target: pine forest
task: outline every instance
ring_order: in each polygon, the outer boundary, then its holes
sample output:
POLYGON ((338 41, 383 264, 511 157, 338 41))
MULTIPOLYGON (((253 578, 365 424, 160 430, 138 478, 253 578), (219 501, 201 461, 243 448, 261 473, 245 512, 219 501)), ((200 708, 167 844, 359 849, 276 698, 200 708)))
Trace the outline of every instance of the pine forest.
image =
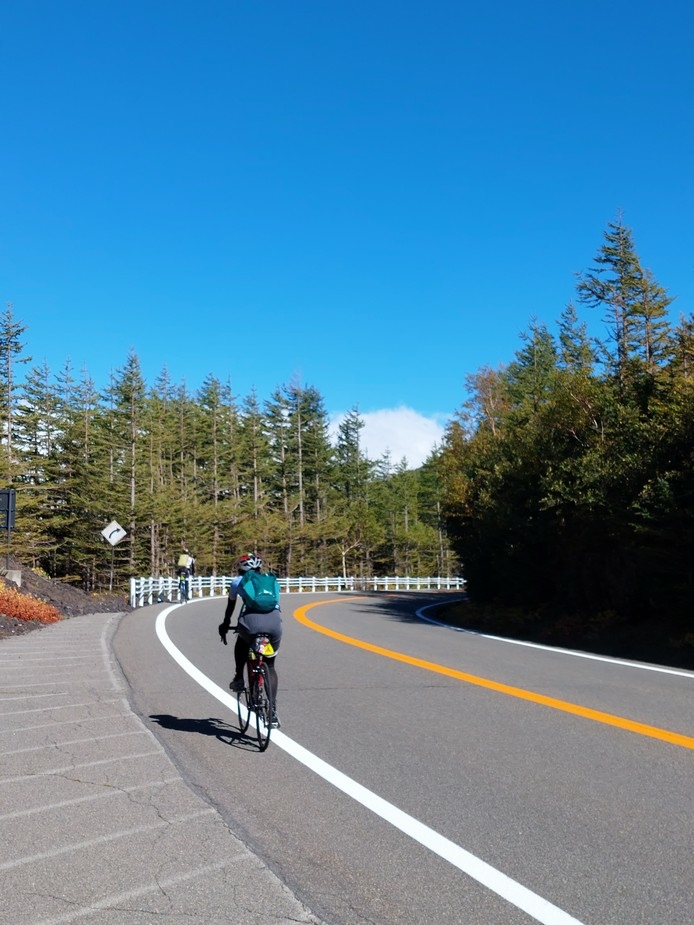
POLYGON ((675 627, 681 645, 694 647, 694 316, 673 313, 672 298, 638 256, 633 234, 620 218, 606 227, 592 266, 577 277, 574 299, 560 312, 554 330, 532 318, 515 354, 502 368, 461 371, 461 400, 442 441, 423 466, 413 471, 402 461, 367 459, 359 440, 363 423, 357 406, 344 418, 333 441, 322 395, 313 387, 285 383, 264 401, 253 393, 240 400, 212 374, 195 394, 170 380, 165 370, 150 387, 144 382, 135 352, 101 392, 88 376, 31 365, 24 342, 25 328, 8 308, 0 320, 0 413, 3 419, 2 482, 17 491, 17 517, 11 551, 28 564, 88 589, 125 586, 130 576, 170 574, 183 543, 192 551, 202 574, 228 574, 238 554, 256 550, 279 575, 464 575, 472 602, 518 608, 553 619, 619 625, 664 621, 675 627), (99 531, 114 518, 127 530, 127 538, 111 552, 99 531))
POLYGON ((285 384, 262 403, 254 393, 238 403, 229 386, 210 375, 195 394, 172 382, 164 371, 150 388, 144 381, 134 352, 101 393, 87 374, 76 379, 68 363, 57 376, 45 365, 21 368, 32 361, 25 355, 24 328, 8 307, 0 321, 0 384, 4 429, 1 459, 3 485, 16 491, 16 521, 9 538, 13 555, 24 563, 89 591, 127 589, 129 577, 172 575, 183 546, 195 554, 197 574, 234 574, 238 555, 255 551, 280 576, 457 575, 444 529, 440 493, 433 460, 417 470, 408 469, 405 461, 368 460, 359 443, 363 422, 356 407, 345 416, 332 443, 323 399, 316 388, 285 384), (100 533, 114 519, 128 534, 113 550, 100 533))

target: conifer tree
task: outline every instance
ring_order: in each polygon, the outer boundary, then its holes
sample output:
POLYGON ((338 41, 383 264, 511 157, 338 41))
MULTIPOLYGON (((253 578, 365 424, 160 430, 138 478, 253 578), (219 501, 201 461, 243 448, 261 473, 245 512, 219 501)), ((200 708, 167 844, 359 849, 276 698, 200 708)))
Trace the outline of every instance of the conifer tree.
POLYGON ((595 349, 588 335, 586 323, 579 319, 575 305, 572 300, 566 307, 559 320, 559 349, 558 362, 562 368, 572 373, 588 375, 594 371, 596 360, 595 349))
POLYGON ((374 466, 362 449, 360 436, 365 424, 356 406, 343 417, 338 429, 336 452, 336 484, 339 500, 337 507, 343 527, 342 532, 343 538, 340 544, 343 571, 350 560, 357 568, 361 577, 372 575, 374 551, 381 539, 374 512, 370 507, 370 491, 374 466))
POLYGON ((15 550, 21 556, 27 556, 31 562, 56 550, 56 539, 50 535, 59 517, 65 524, 68 508, 60 504, 63 475, 60 464, 59 399, 50 369, 45 361, 39 366, 35 366, 28 371, 21 388, 21 395, 14 424, 14 449, 23 459, 23 471, 18 483, 20 517, 14 540, 15 550))
POLYGON ((147 504, 144 490, 140 494, 141 476, 146 470, 146 444, 141 427, 145 417, 145 405, 146 389, 137 355, 131 350, 123 368, 115 372, 106 395, 109 405, 105 420, 110 438, 110 464, 111 468, 109 497, 115 517, 128 532, 128 537, 117 548, 118 565, 127 567, 131 573, 149 564, 150 560, 147 537, 142 525, 148 523, 149 517, 145 515, 140 521, 138 505, 147 504))
MULTIPOLYGON (((609 366, 621 386, 625 386, 631 366, 636 359, 649 372, 669 354, 670 342, 667 310, 671 300, 649 271, 644 270, 635 248, 632 231, 622 223, 621 218, 615 223, 610 223, 604 235, 604 242, 595 259, 596 266, 588 272, 580 275, 577 289, 579 300, 588 306, 601 308, 611 336, 611 345, 607 347, 609 366)), ((638 364, 635 372, 640 372, 638 364)))
POLYGON ((31 362, 31 357, 23 355, 25 345, 21 339, 27 327, 15 319, 12 304, 8 303, 5 311, 0 314, 0 430, 2 453, 0 453, 0 482, 4 482, 9 487, 21 471, 21 464, 14 448, 14 426, 16 414, 16 394, 20 386, 16 366, 31 362))
POLYGON ((267 434, 266 424, 255 389, 243 400, 239 416, 238 438, 240 502, 238 519, 232 532, 232 545, 236 545, 236 554, 244 551, 261 553, 265 551, 265 558, 277 564, 281 558, 282 530, 277 518, 273 517, 268 492, 273 472, 270 446, 267 434))

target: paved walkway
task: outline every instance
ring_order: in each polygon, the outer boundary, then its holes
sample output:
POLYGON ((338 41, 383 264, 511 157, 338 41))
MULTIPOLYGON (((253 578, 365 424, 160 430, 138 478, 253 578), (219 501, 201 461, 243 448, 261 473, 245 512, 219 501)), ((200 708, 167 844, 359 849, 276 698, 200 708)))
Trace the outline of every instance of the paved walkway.
POLYGON ((99 925, 203 925, 261 923, 319 923, 270 870, 235 837, 214 809, 188 788, 159 743, 129 707, 126 684, 110 652, 110 642, 120 615, 98 614, 71 619, 0 643, 0 925, 58 925, 72 922, 99 925))

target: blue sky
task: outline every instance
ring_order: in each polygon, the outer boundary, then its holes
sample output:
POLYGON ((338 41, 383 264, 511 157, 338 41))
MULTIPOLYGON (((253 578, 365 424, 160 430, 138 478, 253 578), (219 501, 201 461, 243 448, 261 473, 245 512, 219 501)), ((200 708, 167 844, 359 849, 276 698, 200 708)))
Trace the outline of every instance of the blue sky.
MULTIPOLYGON (((296 380, 318 388, 333 416, 357 405, 367 420, 366 440, 371 456, 386 449, 419 463, 463 399, 467 374, 511 360, 532 317, 552 326, 575 293, 575 274, 590 268, 608 222, 622 212, 643 261, 674 297, 673 317, 694 312, 694 73, 691 50, 694 16, 689 2, 489 2, 382 0, 26 0, 0 8, 0 50, 3 70, 2 223, 0 234, 0 298, 25 325, 26 352, 58 373, 69 360, 77 374, 85 367, 100 388, 134 349, 149 385, 163 369, 194 391, 209 374, 230 382, 240 399, 255 388, 262 401, 280 384, 296 380)), ((597 334, 601 319, 585 315, 597 334)))

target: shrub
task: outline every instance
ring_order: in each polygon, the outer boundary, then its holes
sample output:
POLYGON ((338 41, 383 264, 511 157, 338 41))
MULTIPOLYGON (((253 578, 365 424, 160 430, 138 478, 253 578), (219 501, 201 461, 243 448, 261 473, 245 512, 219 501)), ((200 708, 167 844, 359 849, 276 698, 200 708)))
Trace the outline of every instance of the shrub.
POLYGON ((61 618, 61 614, 55 607, 28 594, 23 594, 16 590, 0 585, 0 613, 10 617, 26 621, 31 621, 35 620, 45 624, 58 622, 61 618))

